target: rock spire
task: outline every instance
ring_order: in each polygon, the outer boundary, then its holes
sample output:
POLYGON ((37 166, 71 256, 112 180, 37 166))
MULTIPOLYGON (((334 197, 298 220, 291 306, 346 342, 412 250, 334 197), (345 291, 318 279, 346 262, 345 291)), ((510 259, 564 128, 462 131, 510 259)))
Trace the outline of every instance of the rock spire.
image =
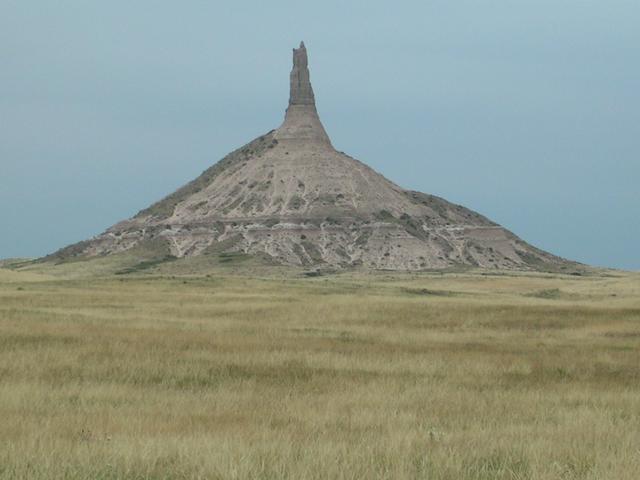
POLYGON ((298 49, 293 49, 293 68, 290 75, 290 94, 289 105, 315 105, 315 100, 313 90, 310 81, 310 76, 308 66, 308 60, 306 48, 303 41, 298 49))
POLYGON ((278 130, 276 136, 278 140, 286 140, 295 141, 314 148, 328 148, 332 149, 331 142, 320 120, 316 109, 314 92, 311 86, 307 52, 303 41, 298 49, 293 49, 293 66, 290 76, 290 96, 284 122, 278 130))

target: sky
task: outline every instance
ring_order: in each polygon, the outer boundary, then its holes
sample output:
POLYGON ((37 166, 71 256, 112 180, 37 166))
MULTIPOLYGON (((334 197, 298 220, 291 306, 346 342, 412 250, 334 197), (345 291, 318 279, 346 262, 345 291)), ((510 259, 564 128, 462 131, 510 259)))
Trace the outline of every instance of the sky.
POLYGON ((335 147, 365 162, 400 186, 441 196, 482 213, 534 245, 564 257, 599 266, 640 270, 640 60, 640 3, 636 0, 504 0, 336 1, 170 1, 1 0, 0 9, 0 258, 40 256, 101 232, 175 190, 234 149, 281 124, 287 103, 292 48, 305 40, 318 110, 335 147))

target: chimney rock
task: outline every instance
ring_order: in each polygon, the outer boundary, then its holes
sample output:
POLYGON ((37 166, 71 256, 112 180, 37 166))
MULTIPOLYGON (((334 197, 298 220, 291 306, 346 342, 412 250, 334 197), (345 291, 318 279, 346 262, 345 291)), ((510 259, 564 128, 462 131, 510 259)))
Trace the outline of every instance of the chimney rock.
POLYGON ((316 108, 314 95, 310 80, 307 51, 303 41, 298 49, 293 49, 293 66, 290 76, 290 96, 284 122, 276 133, 276 139, 293 141, 309 147, 322 148, 333 150, 330 140, 319 118, 316 108))
POLYGON ((290 94, 289 105, 315 105, 314 93, 310 81, 310 76, 308 66, 308 61, 307 52, 303 41, 298 49, 293 49, 293 68, 290 75, 290 94))

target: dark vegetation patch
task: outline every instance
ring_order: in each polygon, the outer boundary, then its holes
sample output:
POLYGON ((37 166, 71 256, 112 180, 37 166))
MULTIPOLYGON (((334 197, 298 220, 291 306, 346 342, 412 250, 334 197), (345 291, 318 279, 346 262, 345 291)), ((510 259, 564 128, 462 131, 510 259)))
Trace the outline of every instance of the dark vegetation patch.
POLYGON ((447 290, 436 290, 424 288, 403 288, 402 291, 407 294, 425 296, 433 296, 450 297, 460 295, 463 293, 447 290))
POLYGON ((406 195, 414 204, 426 206, 433 211, 438 214, 442 221, 454 221, 456 216, 463 219, 467 222, 471 224, 483 226, 498 226, 496 224, 485 217, 460 205, 453 204, 440 197, 415 191, 406 191, 406 195))
POLYGON ((548 263, 542 258, 535 254, 525 250, 521 249, 517 249, 516 252, 525 264, 539 270, 545 270, 546 267, 548 267, 548 263))
POLYGON ((362 231, 355 241, 355 245, 361 247, 365 246, 368 242, 368 241, 372 234, 371 230, 367 229, 362 231))
POLYGON ((464 248, 463 252, 463 256, 464 258, 466 263, 473 266, 479 266, 478 262, 471 252, 470 249, 469 245, 468 245, 464 248))
POLYGON ((417 238, 424 239, 428 239, 429 234, 423 230, 422 226, 422 222, 418 219, 414 218, 404 212, 400 217, 399 222, 409 234, 417 238))
POLYGON ((140 242, 134 247, 124 254, 131 256, 136 259, 133 263, 115 272, 116 275, 123 275, 145 271, 153 268, 161 264, 171 262, 177 260, 171 253, 167 240, 161 237, 157 237, 145 240, 140 242))
POLYGON ((341 203, 341 199, 345 196, 341 194, 320 194, 315 200, 314 198, 314 203, 318 203, 324 206, 334 206, 341 203))
POLYGON ((218 220, 213 224, 216 234, 216 239, 220 237, 225 231, 226 230, 226 226, 224 222, 218 220))
POLYGON ((262 211, 264 210, 264 206, 262 197, 253 193, 241 204, 243 213, 248 213, 253 210, 262 211))
POLYGON ((392 213, 388 211, 383 209, 378 212, 374 213, 374 218, 379 221, 395 222, 397 220, 393 215, 392 213))
POLYGON ((308 240, 302 240, 301 243, 302 246, 313 263, 319 263, 323 262, 322 254, 319 248, 313 243, 308 240))
POLYGON ((544 289, 533 292, 528 293, 523 295, 526 297, 545 299, 551 300, 566 299, 578 299, 582 296, 575 294, 564 292, 556 287, 551 289, 544 289))
POLYGON ((209 246, 204 249, 203 254, 208 255, 219 255, 225 253, 229 250, 234 248, 242 239, 242 236, 238 234, 229 237, 221 241, 216 241, 212 242, 209 246))
POLYGON ((304 201, 302 197, 296 194, 290 198, 290 199, 287 205, 287 208, 291 210, 298 210, 304 205, 304 201))
POLYGON ((178 258, 170 254, 165 256, 148 260, 141 261, 133 265, 117 271, 114 273, 117 275, 122 275, 141 272, 147 270, 151 269, 164 263, 174 261, 178 258))
POLYGON ((513 235, 512 237, 520 248, 516 248, 516 252, 525 263, 536 270, 551 273, 559 273, 578 276, 581 276, 587 272, 587 266, 578 263, 566 260, 548 253, 530 245, 513 235))
POLYGON ((531 293, 525 294, 525 296, 530 297, 548 299, 557 299, 562 296, 562 292, 557 287, 552 289, 545 289, 541 290, 531 293))
POLYGON ((86 248, 90 246, 91 242, 90 240, 84 240, 63 248, 51 254, 45 256, 40 259, 35 260, 34 263, 44 262, 52 260, 61 263, 66 260, 75 258, 82 255, 86 249, 86 248))
POLYGON ((303 275, 307 277, 318 277, 323 275, 322 271, 318 269, 316 270, 315 270, 303 272, 303 275))
POLYGON ((252 257, 242 252, 223 252, 218 255, 219 262, 223 264, 240 263, 248 260, 252 257))
POLYGON ((600 362, 589 364, 572 365, 561 363, 554 363, 548 361, 534 363, 527 372, 507 372, 502 374, 500 380, 505 386, 538 388, 542 385, 557 383, 574 383, 618 386, 625 387, 640 381, 640 367, 635 364, 627 364, 621 363, 611 364, 600 362))
POLYGON ((562 329, 583 328, 589 324, 606 322, 613 316, 622 321, 634 321, 638 319, 638 311, 634 309, 599 309, 573 305, 565 306, 542 305, 536 306, 530 305, 525 308, 516 306, 502 307, 498 310, 494 307, 476 307, 478 322, 479 326, 500 330, 555 330, 562 329))
POLYGON ((55 346, 66 346, 80 343, 79 338, 70 336, 41 334, 13 334, 9 333, 0 336, 0 349, 21 348, 55 346))
POLYGON ((208 202, 205 200, 204 200, 188 207, 190 211, 195 211, 202 208, 202 207, 206 206, 208 202))
POLYGON ((401 227, 413 237, 421 239, 428 239, 429 235, 422 227, 424 222, 421 219, 413 217, 406 213, 401 214, 400 217, 395 217, 393 214, 386 210, 381 210, 373 215, 376 220, 395 224, 401 227))
POLYGON ((5 259, 0 259, 0 268, 10 269, 19 268, 22 266, 27 265, 33 263, 33 258, 7 258, 5 259))
POLYGON ((169 256, 172 253, 168 242, 164 237, 155 237, 147 239, 141 241, 127 252, 143 260, 149 260, 157 258, 169 256))
POLYGON ((312 263, 306 254, 306 253, 304 249, 300 244, 294 243, 292 247, 293 250, 295 254, 299 259, 303 265, 307 266, 311 264, 312 263))
POLYGON ((257 190, 263 192, 268 191, 272 184, 271 180, 266 180, 268 181, 264 181, 257 184, 256 189, 257 190))
POLYGON ((101 371, 86 371, 80 366, 62 366, 50 367, 43 370, 43 380, 54 382, 66 381, 70 378, 86 381, 106 381, 142 387, 154 387, 181 390, 197 390, 216 389, 228 384, 238 382, 249 382, 268 387, 294 387, 298 388, 327 389, 334 388, 336 381, 366 383, 383 376, 379 372, 357 369, 338 369, 308 366, 306 363, 292 360, 279 365, 239 364, 208 365, 204 364, 186 366, 169 372, 160 372, 145 366, 133 368, 129 365, 112 365, 101 371))
POLYGON ((640 339, 640 331, 611 331, 603 333, 603 336, 610 338, 630 339, 634 339, 636 338, 640 339))

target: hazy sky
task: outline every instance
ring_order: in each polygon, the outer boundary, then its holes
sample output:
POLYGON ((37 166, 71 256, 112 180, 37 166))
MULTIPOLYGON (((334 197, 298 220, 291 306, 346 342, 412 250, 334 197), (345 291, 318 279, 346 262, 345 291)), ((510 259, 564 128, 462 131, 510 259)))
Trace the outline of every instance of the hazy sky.
POLYGON ((274 1, 173 1, 1 0, 0 11, 0 257, 39 256, 98 233, 181 186, 230 151, 281 124, 287 101, 292 48, 303 38, 309 51, 312 81, 321 118, 336 147, 363 161, 404 187, 439 195, 483 213, 537 246, 568 258, 598 265, 640 270, 640 0, 559 0, 274 1))

